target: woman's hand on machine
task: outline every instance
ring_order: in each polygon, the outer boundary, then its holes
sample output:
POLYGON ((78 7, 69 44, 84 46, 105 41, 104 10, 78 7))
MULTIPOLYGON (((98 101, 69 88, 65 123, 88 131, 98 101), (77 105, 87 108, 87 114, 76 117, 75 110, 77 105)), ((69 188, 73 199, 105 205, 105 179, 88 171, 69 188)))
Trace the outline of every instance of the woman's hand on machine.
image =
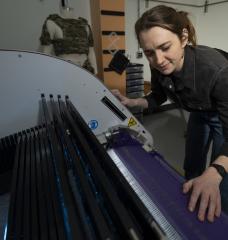
POLYGON ((114 89, 110 91, 114 94, 113 95, 117 97, 124 106, 131 107, 137 106, 137 99, 131 99, 121 94, 119 90, 118 89, 114 89))

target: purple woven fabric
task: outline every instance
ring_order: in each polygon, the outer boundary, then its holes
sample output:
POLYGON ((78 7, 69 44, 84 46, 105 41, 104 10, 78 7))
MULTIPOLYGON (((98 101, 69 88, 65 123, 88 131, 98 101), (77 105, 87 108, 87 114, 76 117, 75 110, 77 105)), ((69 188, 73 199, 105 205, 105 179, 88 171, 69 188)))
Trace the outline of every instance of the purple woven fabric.
POLYGON ((164 162, 161 156, 156 152, 147 153, 136 140, 133 139, 126 134, 120 134, 113 143, 113 149, 127 168, 163 214, 167 220, 183 238, 190 239, 224 239, 224 237, 228 231, 228 216, 224 214, 213 223, 206 221, 202 223, 197 218, 197 212, 192 213, 187 210, 187 206, 189 195, 182 194, 182 186, 184 179, 173 169, 164 162))

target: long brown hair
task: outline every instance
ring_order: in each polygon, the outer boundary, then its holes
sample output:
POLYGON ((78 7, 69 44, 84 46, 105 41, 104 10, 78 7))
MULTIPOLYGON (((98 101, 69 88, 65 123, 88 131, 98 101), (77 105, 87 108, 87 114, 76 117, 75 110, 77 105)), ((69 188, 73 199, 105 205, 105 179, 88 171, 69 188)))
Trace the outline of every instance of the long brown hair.
POLYGON ((140 39, 139 38, 140 32, 144 31, 156 26, 161 27, 170 31, 174 33, 178 36, 180 40, 182 39, 183 29, 187 29, 188 33, 188 42, 192 44, 194 47, 196 44, 196 36, 195 29, 188 17, 188 13, 183 11, 177 11, 173 8, 163 5, 159 5, 147 11, 139 18, 135 24, 135 32, 139 43, 140 43, 140 39))

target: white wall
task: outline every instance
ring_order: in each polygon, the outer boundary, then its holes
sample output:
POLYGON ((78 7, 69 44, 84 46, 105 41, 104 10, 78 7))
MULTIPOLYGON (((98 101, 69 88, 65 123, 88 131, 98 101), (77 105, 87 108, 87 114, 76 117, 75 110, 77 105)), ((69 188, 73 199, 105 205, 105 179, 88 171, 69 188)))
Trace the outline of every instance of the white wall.
MULTIPOLYGON (((18 1, 12 0, 1 0, 0 11, 0 29, 1 33, 0 42, 0 49, 17 49, 30 50, 34 51, 38 49, 39 43, 39 38, 41 33, 42 25, 47 16, 52 13, 59 13, 59 4, 60 0, 22 0, 18 1)), ((199 8, 187 7, 169 4, 172 6, 180 10, 188 11, 197 31, 198 43, 215 47, 221 48, 228 51, 228 46, 227 42, 228 36, 227 20, 226 15, 228 8, 228 3, 223 3, 223 4, 211 6, 208 7, 208 12, 204 14, 204 8, 199 8)), ((136 59, 136 54, 138 47, 134 31, 134 25, 138 17, 137 8, 137 0, 125 0, 126 28, 126 44, 127 52, 131 57, 131 61, 145 64, 144 65, 145 72, 144 74, 145 80, 150 81, 150 73, 148 64, 145 58, 140 59, 136 59)), ((81 16, 86 18, 90 23, 90 0, 69 0, 70 5, 75 9, 75 17, 81 16)), ((204 4, 204 0, 187 1, 183 0, 171 0, 168 2, 180 2, 200 5, 204 4)), ((140 14, 147 10, 145 6, 145 0, 140 0, 140 14)), ((149 8, 159 4, 160 3, 149 2, 149 8)), ((219 2, 210 0, 209 2, 219 2)))
MULTIPOLYGON (((228 38, 227 17, 228 3, 224 3, 217 5, 209 6, 206 13, 204 13, 204 8, 189 7, 171 4, 165 4, 177 9, 189 12, 189 16, 193 23, 196 29, 198 42, 199 44, 206 45, 223 49, 228 51, 228 38)), ((127 52, 131 57, 131 62, 144 63, 144 78, 146 81, 150 81, 150 72, 149 68, 148 63, 144 56, 142 59, 137 59, 136 54, 138 47, 134 31, 134 25, 138 17, 137 4, 138 0, 125 0, 126 4, 125 6, 126 20, 126 44, 127 52)), ((145 0, 140 0, 140 14, 152 7, 163 3, 149 2, 149 8, 146 8, 145 0)), ((185 0, 170 0, 167 2, 177 2, 181 3, 199 5, 203 5, 205 1, 201 0, 183 1, 185 0)), ((209 3, 217 2, 219 1, 209 1, 209 3)))
MULTIPOLYGON (((0 7, 0 30, 1 34, 0 41, 0 49, 12 49, 29 50, 34 51, 38 49, 39 43, 39 39, 41 32, 42 26, 47 16, 54 13, 59 13, 60 0, 6 0, 1 0, 0 7)), ((70 6, 74 8, 76 18, 78 16, 86 18, 90 23, 90 9, 89 0, 71 0, 67 2, 69 2, 70 6)))
POLYGON ((224 50, 228 51, 228 26, 227 28, 228 20, 227 14, 228 10, 228 2, 218 5, 210 6, 207 13, 204 13, 203 9, 198 10, 197 15, 197 25, 196 25, 198 41, 199 44, 208 45, 208 46, 220 48, 224 50))

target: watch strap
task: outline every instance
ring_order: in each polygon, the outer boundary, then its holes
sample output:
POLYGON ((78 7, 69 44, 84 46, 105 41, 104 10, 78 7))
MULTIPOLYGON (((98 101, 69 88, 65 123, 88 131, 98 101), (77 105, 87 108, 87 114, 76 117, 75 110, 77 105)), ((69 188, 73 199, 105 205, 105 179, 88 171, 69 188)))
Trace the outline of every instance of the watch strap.
POLYGON ((209 165, 211 166, 209 167, 214 167, 221 176, 223 179, 225 177, 227 173, 225 169, 222 165, 213 163, 209 165))

